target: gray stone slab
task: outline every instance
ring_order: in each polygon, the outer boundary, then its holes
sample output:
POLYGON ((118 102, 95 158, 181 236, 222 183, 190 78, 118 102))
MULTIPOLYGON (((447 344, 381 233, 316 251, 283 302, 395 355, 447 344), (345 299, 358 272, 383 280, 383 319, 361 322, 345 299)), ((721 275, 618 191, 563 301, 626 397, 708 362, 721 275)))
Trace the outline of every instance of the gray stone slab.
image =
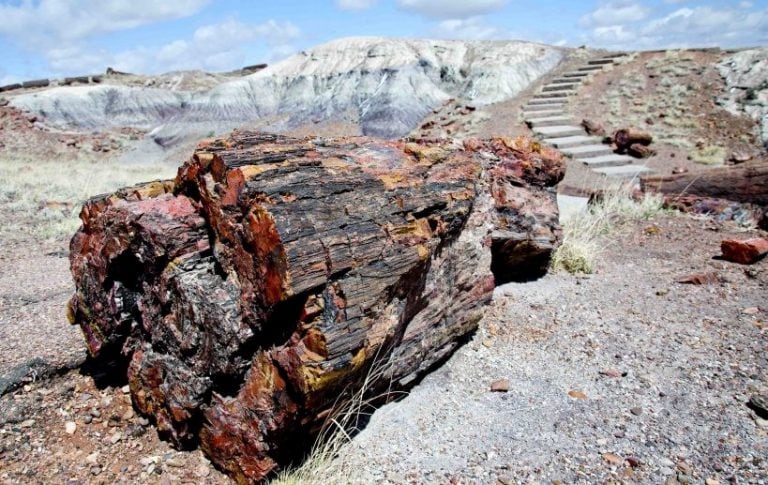
POLYGON ((562 77, 564 78, 559 78, 555 79, 550 82, 550 85, 555 84, 571 84, 578 85, 582 82, 580 77, 562 77))
POLYGON ((575 91, 569 90, 570 91, 541 93, 534 96, 534 99, 548 99, 565 98, 571 94, 575 94, 575 91))
POLYGON ((550 138, 546 140, 546 143, 560 149, 570 147, 589 145, 593 145, 601 142, 601 139, 596 137, 584 135, 583 132, 579 135, 554 138, 550 138))
POLYGON ((563 74, 564 79, 565 78, 584 78, 590 75, 589 73, 585 72, 572 72, 563 74))
POLYGON ((541 118, 558 116, 562 116, 567 113, 562 109, 540 110, 527 110, 523 112, 524 119, 535 118, 541 118))
POLYGON ((626 155, 612 154, 603 155, 594 157, 582 158, 576 159, 580 162, 592 168, 614 167, 633 164, 634 160, 633 158, 626 155))
POLYGON ((604 66, 585 66, 587 67, 582 67, 577 69, 577 71, 582 72, 590 72, 602 70, 604 66))
POLYGON ((631 179, 647 174, 654 172, 651 169, 644 165, 624 165, 626 166, 611 167, 607 167, 594 169, 594 172, 600 173, 608 176, 620 178, 626 178, 631 179))
POLYGON ((564 84, 552 83, 542 88, 542 92, 565 91, 574 90, 577 86, 577 84, 564 84))
POLYGON ((542 127, 534 129, 535 133, 545 138, 559 138, 584 134, 583 128, 577 126, 565 125, 560 126, 554 126, 542 127))
POLYGON ((549 98, 545 99, 530 99, 527 106, 548 105, 559 105, 561 106, 568 100, 564 99, 556 99, 549 98))
POLYGON ((577 214, 588 210, 588 205, 589 199, 585 197, 578 197, 561 194, 557 194, 557 200, 560 220, 564 220, 577 214))
POLYGON ((563 153, 575 158, 579 158, 592 157, 611 154, 613 152, 610 146, 605 144, 592 144, 583 146, 567 147, 562 149, 563 153))
POLYGON ((547 127, 569 125, 573 123, 573 119, 569 116, 551 116, 547 117, 537 117, 526 119, 526 123, 532 128, 547 127))

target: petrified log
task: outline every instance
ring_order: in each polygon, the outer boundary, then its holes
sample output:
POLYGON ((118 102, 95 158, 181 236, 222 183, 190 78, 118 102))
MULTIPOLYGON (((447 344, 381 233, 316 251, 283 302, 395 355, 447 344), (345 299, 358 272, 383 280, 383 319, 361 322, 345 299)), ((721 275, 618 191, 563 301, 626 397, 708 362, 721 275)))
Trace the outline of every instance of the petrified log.
POLYGON ((652 134, 633 128, 616 130, 613 135, 613 141, 616 145, 619 151, 627 151, 632 145, 637 144, 647 146, 651 144, 653 140, 652 134))
POLYGON ((565 171, 559 154, 524 139, 468 140, 462 148, 443 142, 378 141, 366 138, 292 139, 276 135, 236 132, 229 138, 206 143, 180 169, 176 180, 141 185, 87 201, 81 213, 83 225, 71 242, 71 264, 77 290, 70 304, 71 321, 80 325, 95 362, 128 361, 128 377, 134 404, 141 413, 152 417, 160 431, 180 447, 199 444, 212 461, 240 482, 259 480, 304 449, 335 403, 347 393, 358 390, 373 366, 382 377, 368 389, 373 394, 390 387, 406 387, 454 351, 477 326, 497 282, 542 276, 559 237, 554 187, 565 171))
POLYGON ((598 136, 605 136, 606 134, 605 128, 600 124, 591 120, 587 119, 583 119, 581 123, 582 126, 589 135, 598 136))
POLYGON ((643 191, 649 191, 658 192, 675 196, 693 196, 722 199, 738 202, 754 204, 764 207, 768 206, 768 161, 762 161, 749 162, 736 166, 720 167, 701 172, 684 173, 675 175, 657 176, 653 175, 641 177, 641 186, 643 191))
POLYGON ((636 143, 629 146, 626 150, 627 153, 632 156, 638 158, 648 158, 654 155, 655 151, 649 147, 638 143, 636 143))

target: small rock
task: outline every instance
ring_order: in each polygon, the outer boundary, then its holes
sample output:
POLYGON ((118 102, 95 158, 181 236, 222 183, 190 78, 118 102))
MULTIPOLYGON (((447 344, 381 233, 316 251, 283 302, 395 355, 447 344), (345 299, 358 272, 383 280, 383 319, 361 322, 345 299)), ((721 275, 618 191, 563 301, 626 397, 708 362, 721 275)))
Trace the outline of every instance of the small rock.
POLYGON ((122 434, 119 432, 115 432, 109 439, 110 443, 115 444, 120 441, 121 441, 122 437, 122 434))
POLYGON ((145 427, 149 425, 150 424, 149 420, 143 417, 139 417, 138 420, 138 424, 145 427))
POLYGON ((508 379, 499 379, 493 382, 492 381, 490 388, 491 392, 508 392, 510 388, 510 383, 508 379))
POLYGON ((605 369, 607 370, 600 371, 600 374, 607 377, 612 378, 618 378, 622 377, 622 373, 616 369, 605 369))
POLYGON ((714 272, 709 272, 707 273, 698 273, 685 276, 678 279, 675 281, 679 284, 704 285, 716 284, 721 281, 720 276, 714 272))
POLYGON ((88 415, 86 415, 83 419, 84 424, 90 424, 92 421, 92 416, 88 415))
POLYGON ((768 419, 768 395, 758 395, 756 394, 751 397, 747 405, 760 417, 764 419, 768 419))
POLYGON ((759 308, 755 307, 750 307, 742 310, 742 313, 746 315, 756 315, 760 312, 759 308))
POLYGON ((130 389, 129 385, 126 385, 121 388, 121 392, 124 394, 128 394, 130 393, 130 389))
POLYGON ((634 407, 630 409, 630 411, 631 413, 636 416, 640 416, 641 415, 643 411, 641 407, 634 407))
POLYGON ((134 417, 134 412, 132 408, 130 408, 122 415, 121 419, 125 421, 128 421, 134 417))
POLYGON ((97 466, 93 466, 90 470, 91 474, 95 476, 99 475, 102 471, 101 467, 97 466))
POLYGON ((634 456, 628 456, 626 459, 627 463, 633 468, 637 468, 643 465, 643 462, 638 458, 634 456))
POLYGON ((95 452, 88 455, 85 460, 88 464, 96 465, 98 463, 99 453, 100 452, 95 452))
POLYGON ((21 422, 20 425, 21 428, 28 428, 32 427, 35 423, 35 420, 31 419, 28 419, 21 422))
POLYGON ((90 415, 95 418, 97 418, 101 416, 101 414, 99 410, 94 408, 90 410, 90 415))
POLYGON ((77 426, 75 422, 70 421, 65 423, 65 431, 66 433, 71 435, 75 433, 77 426))
POLYGON ((618 466, 623 464, 625 460, 621 457, 615 454, 611 453, 604 453, 602 456, 605 461, 613 465, 617 465, 618 466))
POLYGON ((205 477, 209 476, 211 472, 210 468, 207 464, 203 463, 201 463, 196 467, 194 472, 196 476, 201 477, 205 477))
POLYGON ((177 468, 181 468, 185 466, 183 462, 182 461, 177 459, 172 458, 167 460, 165 462, 168 466, 177 468))
POLYGON ((705 481, 705 485, 720 485, 720 482, 717 480, 713 478, 707 478, 705 481))
POLYGON ((572 398, 578 400, 583 400, 587 399, 587 395, 583 392, 578 390, 572 390, 568 392, 568 395, 572 398))
POLYGON ((728 261, 741 264, 752 264, 763 258, 768 252, 768 240, 763 238, 753 238, 746 240, 724 240, 721 244, 722 258, 728 261))

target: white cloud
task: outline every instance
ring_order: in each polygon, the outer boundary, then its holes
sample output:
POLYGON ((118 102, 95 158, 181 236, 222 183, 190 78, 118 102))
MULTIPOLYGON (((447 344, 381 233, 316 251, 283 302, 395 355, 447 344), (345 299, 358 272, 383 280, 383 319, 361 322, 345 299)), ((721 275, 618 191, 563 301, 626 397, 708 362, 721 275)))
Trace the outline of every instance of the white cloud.
POLYGON ((709 7, 696 7, 694 8, 682 8, 662 18, 656 19, 650 22, 641 30, 641 34, 646 37, 655 37, 680 45, 684 43, 688 45, 708 45, 732 43, 735 38, 744 43, 760 43, 768 39, 768 9, 760 11, 748 11, 725 8, 720 10, 709 7))
POLYGON ((605 4, 580 19, 580 25, 587 27, 597 27, 622 25, 643 20, 650 14, 650 8, 637 3, 625 1, 613 1, 605 4))
POLYGON ((101 0, 97 1, 81 0, 23 0, 17 5, 0 4, 0 35, 9 36, 17 43, 27 48, 40 49, 83 39, 93 35, 130 29, 160 21, 180 18, 193 15, 203 8, 211 0, 101 0))
POLYGON ((339 9, 346 10, 363 10, 368 9, 374 6, 377 2, 377 0, 336 0, 336 4, 339 9))
POLYGON ((440 38, 458 39, 467 40, 484 40, 504 37, 504 32, 497 28, 489 25, 485 23, 482 17, 476 16, 465 19, 450 19, 442 21, 433 29, 433 35, 440 38))
POLYGON ((768 40, 768 9, 758 10, 751 10, 749 6, 742 5, 732 8, 714 8, 705 6, 680 8, 665 16, 651 19, 643 22, 625 21, 610 25, 600 25, 601 22, 595 22, 596 27, 584 35, 581 39, 591 45, 619 49, 639 49, 716 46, 728 47, 765 44, 768 40))
POLYGON ((140 73, 155 73, 176 70, 199 69, 211 71, 223 71, 242 67, 244 63, 268 61, 284 58, 297 50, 291 45, 301 34, 300 30, 291 23, 272 20, 259 24, 246 24, 236 20, 227 20, 221 23, 206 25, 198 28, 189 39, 179 39, 159 47, 139 47, 115 53, 93 47, 81 42, 73 43, 47 50, 45 54, 51 69, 58 74, 84 74, 101 72, 108 66, 121 71, 140 73), (267 53, 264 59, 247 59, 246 49, 256 46, 267 53))
POLYGON ((500 9, 504 7, 508 2, 508 0, 398 0, 398 4, 402 9, 419 13, 427 17, 433 18, 452 19, 465 19, 500 9))

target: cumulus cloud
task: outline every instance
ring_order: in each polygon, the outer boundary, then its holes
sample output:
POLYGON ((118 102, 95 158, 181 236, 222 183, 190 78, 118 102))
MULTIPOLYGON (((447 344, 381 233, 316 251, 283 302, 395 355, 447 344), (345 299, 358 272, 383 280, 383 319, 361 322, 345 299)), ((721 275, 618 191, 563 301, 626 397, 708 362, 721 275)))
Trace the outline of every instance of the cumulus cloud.
POLYGON ((479 16, 463 19, 450 19, 442 21, 433 29, 433 35, 439 38, 470 40, 483 40, 501 38, 505 36, 505 32, 499 28, 486 24, 483 18, 479 16))
POLYGON ((202 9, 211 0, 165 0, 161 2, 154 0, 101 0, 96 2, 88 0, 23 0, 17 4, 0 4, 0 34, 13 38, 15 42, 27 48, 38 49, 84 39, 93 35, 126 30, 161 21, 181 18, 193 15, 202 9))
POLYGON ((114 53, 80 43, 71 44, 47 50, 45 54, 51 69, 60 74, 98 72, 109 66, 122 71, 142 73, 154 73, 174 70, 201 69, 211 71, 223 71, 238 68, 248 61, 245 49, 254 46, 263 48, 267 57, 259 60, 271 61, 283 58, 297 51, 292 44, 302 33, 293 23, 270 20, 260 24, 248 24, 231 19, 219 23, 206 25, 197 29, 190 38, 175 40, 159 47, 139 47, 114 53))
POLYGON ((343 10, 365 10, 370 8, 374 6, 377 2, 377 0, 336 0, 337 7, 343 10))
POLYGON ((402 9, 418 13, 430 18, 443 19, 465 19, 483 14, 503 8, 508 2, 508 0, 398 0, 398 4, 402 9))
POLYGON ((648 17, 651 10, 647 7, 637 3, 626 1, 611 1, 599 7, 592 12, 584 16, 580 20, 580 25, 587 27, 600 27, 622 25, 643 20, 648 17))

